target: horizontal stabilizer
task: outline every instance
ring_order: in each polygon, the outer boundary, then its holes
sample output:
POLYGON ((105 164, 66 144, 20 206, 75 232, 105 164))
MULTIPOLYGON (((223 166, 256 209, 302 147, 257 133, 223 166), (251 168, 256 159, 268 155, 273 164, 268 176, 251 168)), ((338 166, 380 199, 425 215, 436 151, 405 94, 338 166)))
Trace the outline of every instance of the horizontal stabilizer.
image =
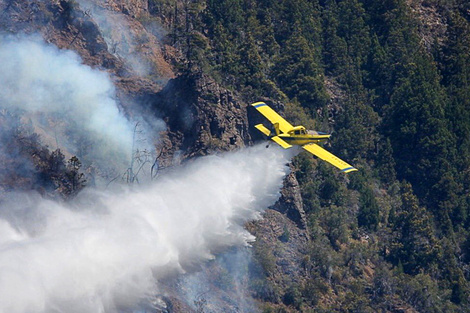
POLYGON ((269 136, 271 132, 270 131, 270 130, 266 128, 263 124, 258 124, 254 126, 256 127, 254 128, 256 128, 267 136, 269 136))
POLYGON ((279 137, 277 136, 272 137, 271 139, 285 149, 290 148, 293 146, 289 144, 285 141, 279 137))
POLYGON ((305 148, 304 149, 321 159, 328 162, 338 168, 342 171, 346 173, 352 172, 353 171, 357 171, 357 169, 352 166, 331 153, 316 144, 308 144, 301 147, 305 148))

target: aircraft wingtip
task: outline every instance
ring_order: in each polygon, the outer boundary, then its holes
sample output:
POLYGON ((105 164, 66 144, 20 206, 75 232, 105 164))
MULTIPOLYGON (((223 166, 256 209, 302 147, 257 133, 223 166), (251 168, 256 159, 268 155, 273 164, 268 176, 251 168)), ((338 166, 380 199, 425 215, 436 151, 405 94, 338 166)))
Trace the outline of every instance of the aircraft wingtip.
POLYGON ((253 103, 250 105, 256 108, 261 107, 259 106, 263 106, 267 105, 263 102, 257 102, 253 103))
POLYGON ((347 173, 355 171, 357 171, 359 170, 353 167, 349 167, 344 169, 343 168, 342 172, 347 173))

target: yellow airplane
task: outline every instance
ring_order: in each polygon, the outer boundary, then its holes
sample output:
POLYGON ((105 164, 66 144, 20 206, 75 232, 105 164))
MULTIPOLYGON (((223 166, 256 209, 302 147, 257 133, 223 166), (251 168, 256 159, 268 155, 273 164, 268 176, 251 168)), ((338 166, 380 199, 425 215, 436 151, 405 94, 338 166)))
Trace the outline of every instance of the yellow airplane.
POLYGON ((338 168, 343 172, 348 173, 353 171, 357 171, 357 169, 316 144, 325 141, 332 135, 309 130, 306 130, 304 126, 293 126, 267 105, 263 102, 256 102, 251 105, 267 118, 273 125, 275 134, 271 134, 271 131, 262 124, 255 125, 255 127, 269 138, 285 149, 290 148, 294 145, 300 145, 304 149, 323 160, 328 162, 338 168))

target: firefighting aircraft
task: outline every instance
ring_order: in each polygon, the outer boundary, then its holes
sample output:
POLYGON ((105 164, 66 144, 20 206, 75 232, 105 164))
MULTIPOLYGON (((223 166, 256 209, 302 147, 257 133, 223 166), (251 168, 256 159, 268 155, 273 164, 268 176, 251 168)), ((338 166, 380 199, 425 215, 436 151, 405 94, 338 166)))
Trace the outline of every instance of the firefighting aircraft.
POLYGON ((262 124, 255 125, 255 127, 269 138, 285 149, 290 148, 294 145, 300 145, 304 149, 323 160, 328 162, 338 168, 343 172, 348 173, 353 171, 357 171, 357 169, 316 144, 318 143, 326 141, 331 135, 310 130, 306 130, 304 126, 293 126, 267 105, 263 102, 252 103, 251 105, 267 118, 273 125, 275 134, 271 134, 271 131, 262 124))

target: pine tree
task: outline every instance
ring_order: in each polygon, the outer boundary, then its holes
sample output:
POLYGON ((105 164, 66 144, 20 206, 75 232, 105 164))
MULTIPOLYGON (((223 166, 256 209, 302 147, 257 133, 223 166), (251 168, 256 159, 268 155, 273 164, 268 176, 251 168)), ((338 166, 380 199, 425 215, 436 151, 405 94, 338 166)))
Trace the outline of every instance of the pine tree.
POLYGON ((454 188, 448 191, 454 193, 454 197, 458 197, 458 216, 457 221, 461 221, 466 218, 469 210, 470 199, 469 194, 463 191, 470 189, 470 176, 464 173, 470 172, 470 63, 470 23, 458 13, 451 13, 449 16, 449 25, 446 45, 442 52, 441 64, 443 76, 443 83, 450 98, 446 111, 447 122, 456 139, 454 152, 455 156, 452 165, 453 169, 450 183, 454 184, 454 188))
POLYGON ((316 112, 318 108, 324 108, 327 102, 328 97, 324 88, 324 78, 313 48, 303 35, 299 28, 285 44, 276 63, 273 75, 281 90, 292 99, 296 99, 305 107, 309 109, 312 113, 316 112))
POLYGON ((398 211, 393 212, 390 218, 392 224, 393 236, 390 243, 390 252, 387 257, 392 262, 396 265, 401 263, 405 273, 414 275, 419 273, 422 269, 425 271, 430 268, 433 263, 437 262, 441 254, 441 248, 433 230, 432 217, 424 208, 418 204, 418 199, 413 193, 412 186, 408 183, 403 183, 401 194, 402 204, 398 211))
POLYGON ((359 211, 357 219, 358 219, 358 225, 366 228, 370 230, 376 230, 379 222, 379 207, 375 198, 373 191, 369 188, 365 188, 361 193, 359 211))

